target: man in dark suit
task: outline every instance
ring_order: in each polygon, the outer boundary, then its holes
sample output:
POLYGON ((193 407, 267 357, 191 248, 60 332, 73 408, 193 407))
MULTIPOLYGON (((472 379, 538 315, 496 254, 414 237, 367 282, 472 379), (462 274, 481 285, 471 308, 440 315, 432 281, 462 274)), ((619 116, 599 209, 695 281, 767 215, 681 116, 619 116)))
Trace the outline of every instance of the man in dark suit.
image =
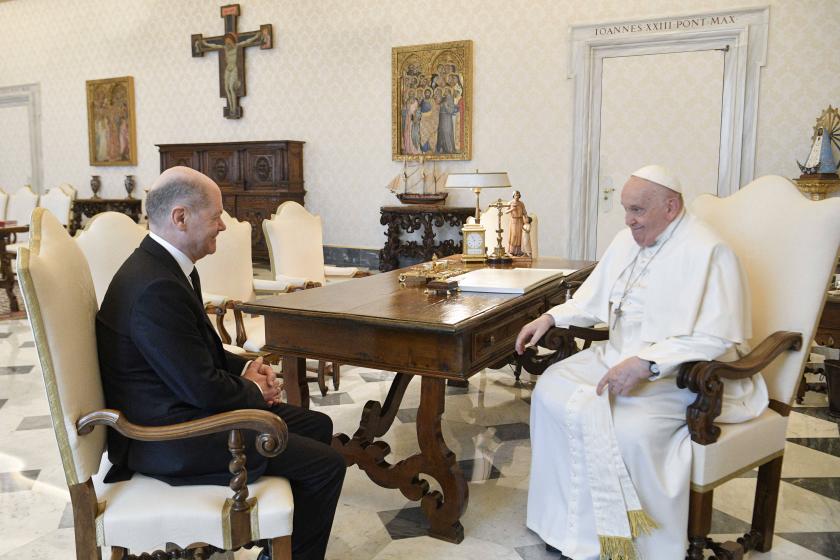
MULTIPOLYGON (((249 483, 263 475, 282 476, 290 481, 294 497, 293 555, 296 560, 323 559, 346 468, 342 456, 330 446, 332 423, 327 415, 280 402, 280 383, 272 369, 260 360, 249 361, 225 351, 204 310, 195 262, 215 250, 216 235, 225 228, 220 216, 223 210, 220 189, 211 179, 187 167, 175 167, 164 172, 150 189, 146 202, 150 233, 114 276, 96 318, 98 351, 107 406, 121 410, 130 422, 153 426, 183 422, 226 411, 248 408, 269 409, 285 420, 290 432, 286 451, 269 460, 255 452, 253 432, 243 431, 248 451, 246 463, 249 483)), ((170 442, 142 442, 127 439, 110 429, 108 436, 109 460, 114 464, 105 481, 126 480, 136 471, 176 485, 229 483, 227 433, 170 442)))

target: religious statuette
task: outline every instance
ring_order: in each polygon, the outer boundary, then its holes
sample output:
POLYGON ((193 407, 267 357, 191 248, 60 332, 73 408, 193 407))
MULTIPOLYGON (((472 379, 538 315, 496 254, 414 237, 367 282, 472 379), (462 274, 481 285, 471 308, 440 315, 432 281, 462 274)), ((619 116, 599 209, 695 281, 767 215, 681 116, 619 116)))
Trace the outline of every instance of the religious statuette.
POLYGON ((203 57, 205 52, 219 51, 219 75, 220 97, 227 99, 227 104, 223 111, 224 118, 237 119, 242 117, 242 108, 239 103, 239 98, 246 95, 245 68, 244 60, 245 48, 257 45, 263 50, 273 48, 272 24, 261 25, 259 30, 239 33, 236 30, 240 8, 239 4, 221 6, 221 17, 224 18, 225 31, 223 35, 205 38, 200 34, 191 35, 192 57, 203 57))
POLYGON ((91 178, 90 184, 94 199, 99 199, 98 193, 101 188, 101 181, 99 175, 92 175, 92 180, 91 178))
POLYGON ((133 175, 126 175, 125 179, 124 184, 127 194, 127 198, 132 199, 132 193, 135 187, 135 179, 133 175))
MULTIPOLYGON (((521 194, 518 190, 514 192, 513 197, 508 203, 508 208, 503 212, 510 215, 507 250, 508 254, 513 257, 521 257, 525 255, 525 237, 530 235, 530 221, 524 204, 521 200, 521 194)), ((527 248, 530 252, 530 241, 527 248)))
POLYGON ((421 155, 418 159, 418 163, 409 163, 409 157, 403 157, 403 171, 389 182, 388 189, 395 194, 400 201, 405 204, 443 204, 449 193, 444 190, 448 173, 439 173, 436 162, 433 162, 431 172, 427 170, 425 157, 421 155))
POLYGON ((817 120, 812 138, 812 147, 804 164, 797 162, 802 173, 799 178, 794 180, 801 192, 814 200, 821 200, 830 192, 840 188, 840 178, 837 173, 838 169, 836 152, 840 153, 840 112, 830 105, 817 120))

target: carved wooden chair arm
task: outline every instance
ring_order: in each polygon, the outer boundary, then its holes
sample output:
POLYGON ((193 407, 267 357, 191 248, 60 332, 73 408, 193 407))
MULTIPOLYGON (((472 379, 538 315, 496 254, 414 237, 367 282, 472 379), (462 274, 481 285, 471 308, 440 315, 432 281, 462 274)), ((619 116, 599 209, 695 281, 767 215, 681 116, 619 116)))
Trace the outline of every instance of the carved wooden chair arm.
POLYGON ((352 276, 352 278, 356 278, 367 277, 371 275, 372 274, 368 271, 362 270, 357 270, 352 276))
MULTIPOLYGON (((738 360, 730 362, 711 361, 689 362, 682 365, 676 380, 678 387, 688 389, 697 394, 696 401, 687 408, 686 418, 692 440, 699 444, 706 445, 716 442, 721 429, 714 425, 714 420, 721 414, 723 386, 721 379, 743 379, 758 373, 784 351, 801 349, 802 339, 800 332, 779 331, 770 335, 751 352, 738 360)), ((787 403, 778 403, 775 405, 785 407, 787 403)))
POLYGON ((209 302, 204 304, 205 312, 209 315, 215 315, 216 319, 216 329, 223 344, 232 344, 232 339, 224 325, 224 320, 227 310, 229 308, 227 300, 221 305, 209 302))
POLYGON ((132 423, 125 418, 120 411, 112 409, 103 409, 86 414, 76 422, 77 434, 85 435, 91 432, 96 425, 109 426, 127 438, 143 441, 167 441, 202 436, 229 430, 236 431, 244 429, 260 432, 256 439, 256 447, 259 453, 267 457, 274 457, 285 449, 288 439, 288 429, 284 421, 272 412, 255 409, 245 409, 226 412, 195 420, 164 426, 142 426, 132 423))

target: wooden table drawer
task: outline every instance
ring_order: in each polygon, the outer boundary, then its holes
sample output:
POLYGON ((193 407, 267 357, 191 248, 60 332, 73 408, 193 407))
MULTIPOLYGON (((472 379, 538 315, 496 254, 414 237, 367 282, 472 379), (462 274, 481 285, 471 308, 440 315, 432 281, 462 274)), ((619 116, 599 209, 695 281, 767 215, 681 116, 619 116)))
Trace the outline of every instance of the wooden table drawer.
POLYGON ((509 314, 509 318, 504 318, 494 325, 481 328, 474 333, 472 339, 472 361, 479 361, 497 351, 501 347, 508 347, 512 351, 518 333, 522 326, 541 315, 545 309, 544 302, 536 302, 524 310, 509 314))

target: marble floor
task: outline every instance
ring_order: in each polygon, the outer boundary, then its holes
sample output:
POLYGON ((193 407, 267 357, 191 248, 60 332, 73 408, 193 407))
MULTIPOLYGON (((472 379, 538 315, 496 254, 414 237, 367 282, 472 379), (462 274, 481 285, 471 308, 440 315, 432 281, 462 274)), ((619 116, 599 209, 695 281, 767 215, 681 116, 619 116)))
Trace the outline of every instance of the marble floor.
MULTIPOLYGON (((487 370, 473 377, 466 389, 448 388, 443 434, 471 481, 469 506, 464 516, 465 540, 458 546, 425 537, 426 528, 419 508, 396 492, 375 487, 355 466, 349 470, 339 506, 327 557, 336 560, 378 560, 410 558, 463 559, 559 559, 559 555, 546 552, 540 539, 524 525, 530 454, 528 422, 531 378, 516 386, 511 372, 487 370)), ((25 320, 0 321, 0 560, 69 560, 74 558, 72 512, 53 434, 33 340, 25 320)), ((825 395, 808 392, 806 403, 791 415, 773 552, 748 556, 753 559, 794 560, 840 559, 840 439, 837 425, 827 414, 825 395)), ((366 400, 384 400, 392 374, 344 366, 339 391, 312 398, 314 407, 331 415, 338 430, 351 431, 366 400)), ((713 530, 717 535, 735 535, 745 531, 750 520, 755 473, 730 481, 716 491, 713 530)), ((403 457, 415 450, 414 424, 419 398, 419 383, 415 380, 408 390, 389 439, 395 457, 403 457)), ((251 551, 239 551, 236 559, 253 559, 256 555, 251 551)))

